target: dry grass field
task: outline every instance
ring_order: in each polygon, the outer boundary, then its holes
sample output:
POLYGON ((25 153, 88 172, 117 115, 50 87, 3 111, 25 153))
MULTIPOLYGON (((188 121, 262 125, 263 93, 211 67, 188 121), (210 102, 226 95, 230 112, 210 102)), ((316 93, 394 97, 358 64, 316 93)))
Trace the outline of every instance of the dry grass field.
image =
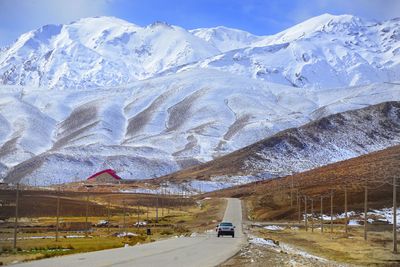
POLYGON ((0 195, 1 204, 0 209, 0 264, 7 264, 17 261, 31 260, 67 254, 121 247, 127 244, 132 245, 153 241, 174 236, 189 235, 194 232, 200 232, 213 228, 216 222, 222 219, 226 201, 218 199, 205 199, 196 201, 191 198, 182 198, 175 196, 167 196, 144 194, 130 194, 90 193, 88 203, 86 193, 78 192, 64 192, 25 190, 20 191, 17 251, 13 250, 13 232, 15 208, 15 190, 1 190, 0 195), (56 224, 57 196, 60 196, 60 223, 59 240, 55 241, 56 231, 56 224), (88 221, 91 226, 87 232, 85 225, 86 206, 88 209, 88 221), (102 219, 109 222, 109 226, 96 226, 102 219), (118 237, 122 232, 131 233, 130 236, 118 237), (136 227, 138 222, 146 222, 145 226, 136 227), (67 228, 74 224, 82 229, 67 228), (151 229, 151 235, 147 235, 147 228, 151 229), (156 214, 158 201, 158 217, 156 214))

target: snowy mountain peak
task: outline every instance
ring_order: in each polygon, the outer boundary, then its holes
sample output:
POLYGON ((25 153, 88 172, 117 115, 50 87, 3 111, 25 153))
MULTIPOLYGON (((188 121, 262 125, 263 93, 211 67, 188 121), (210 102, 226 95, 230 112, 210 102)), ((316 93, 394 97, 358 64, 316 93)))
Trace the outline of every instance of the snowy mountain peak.
POLYGON ((94 17, 82 19, 65 25, 48 25, 24 34, 11 46, 0 54, 0 83, 5 84, 30 85, 40 87, 87 88, 103 86, 115 86, 150 77, 157 73, 169 68, 197 61, 221 53, 218 49, 181 28, 163 23, 156 23, 149 27, 141 27, 113 17, 94 17))
POLYGON ((226 27, 222 26, 211 28, 202 28, 196 29, 189 31, 196 36, 208 42, 217 48, 222 52, 226 52, 235 49, 251 46, 255 43, 262 40, 264 37, 254 35, 245 31, 240 30, 226 27))
MULTIPOLYGON (((306 87, 320 89, 365 85, 375 82, 394 82, 400 80, 400 33, 398 21, 392 20, 379 23, 365 21, 357 17, 349 15, 336 16, 328 14, 324 14, 301 23, 275 35, 265 37, 244 48, 230 51, 188 66, 184 66, 181 70, 187 70, 193 68, 210 68, 229 72, 261 80, 298 87, 306 87)), ((219 39, 215 38, 208 42, 218 42, 219 39)))
POLYGON ((147 27, 152 28, 159 27, 163 27, 171 29, 173 29, 173 26, 170 24, 166 22, 162 21, 156 21, 154 22, 147 26, 147 27))
POLYGON ((324 14, 303 22, 286 30, 271 36, 257 36, 245 31, 220 26, 213 28, 205 28, 188 30, 162 22, 155 22, 145 27, 141 27, 126 21, 113 17, 96 17, 86 18, 64 25, 48 25, 24 34, 11 46, 0 50, 0 84, 11 85, 27 85, 39 87, 64 88, 77 89, 124 85, 136 81, 182 71, 193 68, 203 68, 216 69, 257 79, 298 87, 327 88, 370 84, 372 82, 400 81, 400 28, 399 20, 391 20, 379 23, 365 21, 352 15, 339 15, 324 14))
POLYGON ((363 23, 362 19, 356 16, 348 14, 336 15, 334 15, 329 13, 325 13, 318 16, 313 17, 305 21, 298 24, 298 25, 302 25, 304 26, 309 25, 313 25, 317 24, 322 25, 326 25, 331 23, 334 24, 344 24, 359 23, 363 23))
POLYGON ((302 38, 309 38, 317 34, 326 33, 330 33, 335 34, 339 36, 345 34, 353 33, 358 31, 362 29, 366 25, 364 21, 357 17, 352 15, 332 15, 327 13, 322 15, 315 17, 309 19, 285 30, 279 33, 272 37, 272 41, 289 42, 302 38))

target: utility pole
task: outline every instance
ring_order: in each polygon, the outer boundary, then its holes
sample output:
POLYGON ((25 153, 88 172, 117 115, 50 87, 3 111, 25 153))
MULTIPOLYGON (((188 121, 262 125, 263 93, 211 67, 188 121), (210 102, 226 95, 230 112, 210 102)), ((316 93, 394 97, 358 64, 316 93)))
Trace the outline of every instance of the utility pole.
POLYGON ((58 187, 57 199, 56 216, 56 242, 58 242, 59 236, 59 220, 60 204, 60 187, 58 187))
POLYGON ((320 202, 320 206, 321 222, 321 233, 323 233, 323 225, 324 227, 323 220, 323 198, 321 195, 320 202))
POLYGON ((183 186, 181 188, 180 198, 181 202, 180 210, 184 209, 183 208, 184 199, 182 198, 184 197, 183 186))
POLYGON ((397 250, 397 199, 396 201, 397 188, 396 190, 397 183, 395 175, 393 178, 393 253, 396 253, 396 255, 398 251, 397 250))
POLYGON ((307 196, 304 197, 305 201, 305 205, 304 209, 305 211, 304 210, 305 216, 305 230, 308 231, 308 223, 307 208, 307 196))
POLYGON ((139 210, 139 201, 137 204, 137 228, 139 228, 140 219, 139 210))
POLYGON ((345 235, 347 238, 348 234, 348 221, 347 206, 347 185, 345 185, 344 197, 345 199, 344 198, 345 204, 345 235))
POLYGON ((333 232, 333 191, 331 188, 330 201, 331 206, 330 213, 330 217, 331 215, 330 222, 330 232, 332 236, 333 232))
POLYGON ((368 215, 367 216, 368 208, 368 187, 366 184, 365 188, 364 203, 364 239, 366 242, 367 238, 367 231, 368 215))
POLYGON ((293 206, 293 186, 294 188, 293 183, 293 175, 291 178, 291 184, 290 197, 291 209, 293 206))
POLYGON ((107 208, 107 222, 108 220, 107 227, 107 231, 109 234, 110 230, 110 208, 111 202, 109 198, 107 208))
POLYGON ((17 240, 18 222, 18 218, 19 200, 19 183, 17 183, 16 186, 16 197, 15 210, 15 214, 14 231, 13 248, 15 251, 17 247, 17 240))
MULTIPOLYGON (((167 194, 167 201, 168 199, 167 204, 167 214, 170 214, 170 204, 171 206, 170 202, 171 204, 170 192, 168 189, 167 194)), ((201 189, 201 184, 200 186, 200 191, 201 189)))
POLYGON ((128 232, 126 230, 126 206, 125 199, 123 199, 123 229, 124 233, 128 232))
POLYGON ((85 236, 88 237, 89 228, 88 224, 88 220, 89 206, 89 190, 87 187, 86 201, 86 205, 85 222, 85 226, 86 230, 85 232, 85 236))
POLYGON ((159 199, 157 195, 156 202, 156 223, 158 223, 158 211, 159 199))
POLYGON ((164 187, 162 187, 161 190, 161 216, 164 217, 164 187))
POLYGON ((297 189, 297 198, 298 214, 298 222, 300 225, 301 221, 301 204, 299 198, 299 193, 297 189))
POLYGON ((313 233, 314 231, 314 218, 313 203, 313 198, 311 198, 311 229, 313 233))

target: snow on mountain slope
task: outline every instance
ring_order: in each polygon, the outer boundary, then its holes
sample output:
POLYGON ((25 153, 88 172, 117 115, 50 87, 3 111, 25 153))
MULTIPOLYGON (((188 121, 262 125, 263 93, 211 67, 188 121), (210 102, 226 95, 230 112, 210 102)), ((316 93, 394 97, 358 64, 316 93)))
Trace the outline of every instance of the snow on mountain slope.
POLYGON ((266 37, 261 41, 255 42, 251 46, 227 52, 180 68, 177 72, 195 68, 207 68, 221 70, 257 79, 299 87, 327 88, 365 85, 376 82, 400 81, 400 19, 394 19, 380 23, 364 21, 359 18, 350 15, 336 16, 326 14, 311 19, 275 35, 266 37))
POLYGON ((201 165, 186 169, 156 180, 160 182, 168 181, 170 187, 174 188, 178 184, 186 187, 191 191, 210 191, 258 180, 268 179, 274 177, 280 177, 312 169, 391 147, 400 144, 400 102, 386 102, 370 106, 360 109, 343 112, 328 116, 297 128, 292 128, 284 131, 227 155, 201 165))
POLYGON ((286 131, 271 138, 265 142, 260 142, 255 145, 257 152, 244 161, 244 168, 259 173, 265 172, 272 176, 291 174, 351 158, 400 144, 400 102, 387 102, 357 110, 353 110, 332 115, 313 122, 297 129, 291 129, 286 131))
POLYGON ((154 23, 146 27, 140 27, 122 20, 110 17, 85 18, 66 25, 46 25, 39 29, 24 34, 12 45, 0 54, 0 81, 4 84, 25 85, 46 87, 77 88, 87 88, 101 86, 113 86, 128 83, 137 79, 143 79, 168 68, 194 62, 207 57, 218 54, 219 50, 185 30, 179 27, 160 22, 154 23))
POLYGON ((225 52, 254 45, 255 43, 263 41, 265 37, 257 36, 241 30, 229 28, 222 26, 212 28, 202 28, 189 31, 196 36, 202 39, 211 44, 222 52, 225 52))
POLYGON ((45 151, 52 147, 51 136, 52 130, 55 126, 56 121, 44 114, 36 107, 22 100, 20 95, 8 96, 2 96, 0 99, 0 121, 1 125, 0 136, 0 159, 2 163, 8 166, 12 166, 30 158, 35 155, 45 151))
POLYGON ((213 70, 193 70, 180 73, 133 83, 125 87, 106 88, 94 90, 62 91, 21 87, 2 87, 0 91, 0 99, 8 99, 12 106, 26 105, 35 111, 19 115, 27 125, 22 129, 14 126, 14 117, 4 116, 3 105, 0 105, 0 113, 3 117, 2 125, 9 125, 9 129, 3 134, 0 149, 0 161, 7 166, 6 180, 37 184, 48 184, 60 181, 66 182, 85 178, 95 172, 105 168, 115 168, 123 178, 151 178, 167 174, 189 166, 210 160, 251 144, 285 129, 298 126, 330 114, 396 99, 400 101, 400 84, 375 84, 368 86, 328 90, 310 90, 279 85, 213 70), (23 137, 28 136, 30 146, 22 146, 24 138, 19 138, 17 145, 11 146, 15 132, 23 137), (14 152, 19 154, 22 147, 27 154, 16 162, 9 161, 14 152), (33 132, 29 131, 36 126, 36 121, 44 121, 46 130, 33 132))
POLYGON ((22 35, 13 45, 0 51, 0 82, 7 85, 0 87, 0 171, 7 181, 43 184, 82 179, 103 168, 115 168, 123 178, 152 178, 216 158, 292 127, 297 127, 328 115, 387 101, 400 100, 400 85, 392 81, 400 81, 400 44, 399 19, 377 23, 367 22, 352 16, 321 15, 273 36, 258 37, 242 31, 221 27, 188 31, 165 23, 155 23, 144 28, 115 18, 104 17, 83 19, 66 25, 49 25, 22 35))
POLYGON ((385 21, 381 23, 366 21, 351 15, 336 16, 325 14, 311 19, 272 36, 256 36, 244 31, 223 27, 195 29, 190 31, 158 21, 144 28, 116 18, 108 17, 87 18, 65 25, 48 25, 24 34, 10 47, 0 50, 0 84, 58 88, 94 88, 100 86, 111 86, 126 85, 131 82, 194 68, 205 68, 216 69, 281 84, 299 87, 327 88, 363 85, 375 82, 400 81, 400 20, 396 19, 385 21))

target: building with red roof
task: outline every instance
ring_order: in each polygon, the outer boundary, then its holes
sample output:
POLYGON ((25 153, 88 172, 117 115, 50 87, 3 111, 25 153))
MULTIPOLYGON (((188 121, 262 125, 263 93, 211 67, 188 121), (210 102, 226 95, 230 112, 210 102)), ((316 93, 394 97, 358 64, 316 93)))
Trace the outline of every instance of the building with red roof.
POLYGON ((111 169, 107 169, 94 174, 87 179, 88 181, 92 182, 111 183, 118 183, 123 179, 117 175, 115 171, 111 169))

